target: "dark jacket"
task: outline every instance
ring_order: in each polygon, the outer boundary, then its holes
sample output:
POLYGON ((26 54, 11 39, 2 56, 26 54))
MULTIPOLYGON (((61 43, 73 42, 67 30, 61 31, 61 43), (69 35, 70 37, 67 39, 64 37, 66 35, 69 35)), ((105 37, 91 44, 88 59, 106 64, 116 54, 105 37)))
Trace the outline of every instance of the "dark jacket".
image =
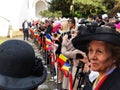
POLYGON ((50 24, 46 30, 45 34, 50 34, 51 35, 53 27, 52 27, 50 24))
POLYGON ((102 85, 99 90, 120 90, 120 68, 116 68, 108 77, 102 85))
MULTIPOLYGON (((101 86, 99 90, 120 90, 120 68, 116 68, 106 79, 101 86)), ((89 85, 87 86, 82 90, 92 90, 92 86, 91 88, 89 85)))

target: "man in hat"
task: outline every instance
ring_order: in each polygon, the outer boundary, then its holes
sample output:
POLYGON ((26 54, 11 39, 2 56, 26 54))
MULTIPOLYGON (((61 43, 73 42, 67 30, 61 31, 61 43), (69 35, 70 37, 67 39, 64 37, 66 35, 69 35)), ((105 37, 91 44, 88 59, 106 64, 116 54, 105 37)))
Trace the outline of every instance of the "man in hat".
POLYGON ((10 40, 6 41, 0 45, 0 90, 34 90, 41 84, 45 81, 47 76, 47 72, 45 68, 42 63, 41 59, 40 59, 36 57, 35 56, 34 50, 33 50, 32 46, 25 42, 20 40, 10 40))

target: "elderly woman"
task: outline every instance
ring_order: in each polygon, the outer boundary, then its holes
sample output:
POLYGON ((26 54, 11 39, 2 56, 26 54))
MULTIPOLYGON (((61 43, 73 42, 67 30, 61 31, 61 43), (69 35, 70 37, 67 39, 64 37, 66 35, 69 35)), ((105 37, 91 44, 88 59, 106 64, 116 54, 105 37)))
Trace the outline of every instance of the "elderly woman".
MULTIPOLYGON (((82 61, 86 64, 91 66, 90 67, 91 70, 99 72, 99 76, 96 79, 93 84, 92 90, 120 90, 120 79, 119 81, 120 75, 120 33, 116 32, 116 31, 106 27, 98 27, 95 31, 94 33, 90 33, 78 34, 72 41, 73 44, 75 48, 79 48, 81 44, 88 45, 88 57, 90 62, 88 62, 87 58, 84 58, 80 61, 82 61)), ((87 55, 83 54, 84 57, 87 57, 85 56, 87 55)))

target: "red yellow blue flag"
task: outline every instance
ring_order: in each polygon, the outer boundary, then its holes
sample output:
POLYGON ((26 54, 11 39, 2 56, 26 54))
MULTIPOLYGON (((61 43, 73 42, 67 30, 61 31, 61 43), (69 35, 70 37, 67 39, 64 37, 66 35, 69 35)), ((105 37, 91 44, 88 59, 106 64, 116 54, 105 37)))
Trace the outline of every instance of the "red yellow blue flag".
POLYGON ((69 75, 70 64, 68 62, 64 63, 64 64, 61 68, 61 69, 66 77, 70 76, 69 75))
POLYGON ((69 59, 67 57, 62 54, 60 54, 58 58, 58 62, 62 65, 64 65, 64 63, 69 59))

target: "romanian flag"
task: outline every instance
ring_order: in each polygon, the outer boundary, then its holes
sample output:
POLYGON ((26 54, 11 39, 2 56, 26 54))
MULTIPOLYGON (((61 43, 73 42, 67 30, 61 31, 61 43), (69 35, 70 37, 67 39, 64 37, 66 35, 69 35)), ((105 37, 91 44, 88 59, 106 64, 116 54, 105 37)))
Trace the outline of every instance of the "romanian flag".
POLYGON ((53 50, 53 47, 50 45, 46 45, 45 48, 45 50, 49 51, 47 50, 53 50))
POLYGON ((47 34, 46 33, 46 38, 50 39, 51 40, 52 40, 51 35, 47 34))
POLYGON ((66 64, 65 62, 61 69, 66 77, 70 76, 69 75, 69 71, 70 65, 67 61, 66 64))
POLYGON ((46 44, 51 45, 53 45, 53 42, 49 39, 46 37, 45 42, 46 40, 46 44))
POLYGON ((57 30, 57 37, 58 39, 61 35, 62 34, 58 31, 60 30, 57 30))
POLYGON ((46 38, 45 41, 46 39, 46 44, 53 45, 53 43, 50 35, 48 34, 46 34, 46 38))
POLYGON ((69 59, 67 57, 62 54, 60 54, 58 58, 58 62, 62 65, 64 65, 64 63, 69 59))
POLYGON ((59 30, 57 30, 57 34, 61 35, 59 34, 61 34, 59 30))

